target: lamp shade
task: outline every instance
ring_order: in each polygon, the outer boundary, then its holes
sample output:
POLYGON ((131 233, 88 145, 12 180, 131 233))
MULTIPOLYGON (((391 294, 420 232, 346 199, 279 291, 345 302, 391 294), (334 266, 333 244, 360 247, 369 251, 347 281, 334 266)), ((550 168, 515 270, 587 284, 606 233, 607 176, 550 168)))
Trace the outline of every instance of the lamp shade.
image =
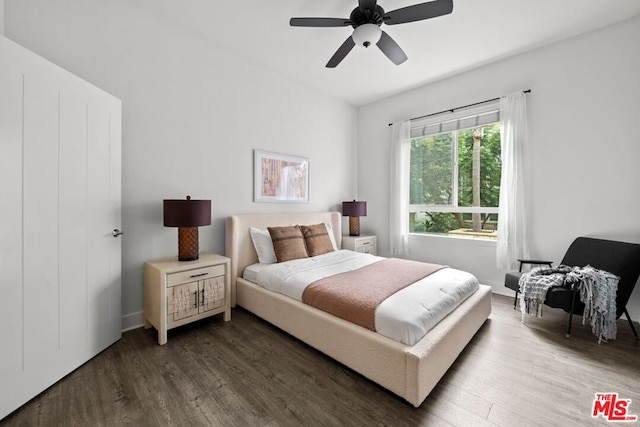
POLYGON ((354 200, 349 202, 342 202, 342 212, 343 216, 358 217, 363 216, 367 216, 367 210, 366 201, 358 201, 354 200))
POLYGON ((211 224, 211 200, 194 200, 187 196, 187 199, 166 199, 163 201, 164 223, 164 227, 197 227, 211 224))
POLYGON ((178 259, 181 261, 191 261, 199 258, 199 248, 198 227, 211 224, 211 200, 192 200, 190 196, 183 200, 167 199, 163 200, 164 222, 164 226, 169 227, 178 227, 178 259))

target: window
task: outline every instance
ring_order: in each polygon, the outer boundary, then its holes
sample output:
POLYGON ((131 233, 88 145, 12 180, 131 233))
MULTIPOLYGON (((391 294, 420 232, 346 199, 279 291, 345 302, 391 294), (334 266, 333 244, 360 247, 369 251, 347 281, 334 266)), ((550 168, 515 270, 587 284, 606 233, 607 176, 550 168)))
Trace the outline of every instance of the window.
POLYGON ((496 105, 489 109, 471 114, 467 111, 454 117, 449 116, 446 121, 412 121, 411 128, 409 203, 409 233, 432 233, 473 238, 496 239, 496 234, 501 172, 501 151, 499 114, 496 105))

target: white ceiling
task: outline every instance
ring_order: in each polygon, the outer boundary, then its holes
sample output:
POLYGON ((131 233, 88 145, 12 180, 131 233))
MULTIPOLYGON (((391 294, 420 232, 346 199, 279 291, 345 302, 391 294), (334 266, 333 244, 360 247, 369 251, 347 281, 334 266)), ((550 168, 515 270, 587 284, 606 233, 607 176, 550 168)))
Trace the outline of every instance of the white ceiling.
MULTIPOLYGON (((490 62, 640 15, 640 0, 454 0, 453 14, 428 20, 392 26, 383 25, 383 29, 403 48, 409 59, 399 66, 394 65, 376 47, 364 48, 355 47, 336 69, 329 69, 324 66, 336 50, 352 32, 352 28, 296 28, 288 26, 290 17, 327 17, 348 18, 358 0, 235 0, 229 1, 193 0, 135 0, 139 5, 150 11, 200 34, 212 43, 212 49, 223 48, 296 81, 357 106, 363 105, 390 95, 477 67, 490 62)), ((388 11, 422 2, 418 0, 379 0, 379 5, 388 11)))

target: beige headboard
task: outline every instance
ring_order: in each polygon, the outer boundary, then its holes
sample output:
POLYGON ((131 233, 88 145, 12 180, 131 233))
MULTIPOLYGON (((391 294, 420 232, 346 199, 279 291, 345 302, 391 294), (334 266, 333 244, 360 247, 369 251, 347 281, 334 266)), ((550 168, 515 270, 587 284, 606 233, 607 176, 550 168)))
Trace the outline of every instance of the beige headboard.
POLYGON ((236 279, 241 276, 247 266, 258 262, 257 256, 249 232, 251 226, 262 229, 274 226, 301 225, 309 225, 321 223, 330 223, 333 229, 337 246, 341 248, 342 233, 341 229, 342 221, 340 212, 321 212, 319 213, 292 213, 270 214, 249 214, 233 215, 226 218, 225 253, 231 260, 231 303, 234 308, 236 304, 236 279))

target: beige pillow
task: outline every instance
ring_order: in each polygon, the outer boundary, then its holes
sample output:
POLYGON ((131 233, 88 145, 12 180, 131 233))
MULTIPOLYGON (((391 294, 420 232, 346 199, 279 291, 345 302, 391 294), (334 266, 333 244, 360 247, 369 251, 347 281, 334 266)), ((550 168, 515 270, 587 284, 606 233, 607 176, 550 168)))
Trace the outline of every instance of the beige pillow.
POLYGON ((307 258, 308 256, 304 239, 300 227, 296 225, 297 226, 277 227, 268 227, 269 234, 270 234, 277 261, 282 262, 302 258, 307 258))
POLYGON ((300 226, 300 228, 305 240, 308 256, 315 256, 324 254, 333 251, 334 249, 333 245, 329 236, 327 228, 325 224, 315 224, 317 225, 300 226))

